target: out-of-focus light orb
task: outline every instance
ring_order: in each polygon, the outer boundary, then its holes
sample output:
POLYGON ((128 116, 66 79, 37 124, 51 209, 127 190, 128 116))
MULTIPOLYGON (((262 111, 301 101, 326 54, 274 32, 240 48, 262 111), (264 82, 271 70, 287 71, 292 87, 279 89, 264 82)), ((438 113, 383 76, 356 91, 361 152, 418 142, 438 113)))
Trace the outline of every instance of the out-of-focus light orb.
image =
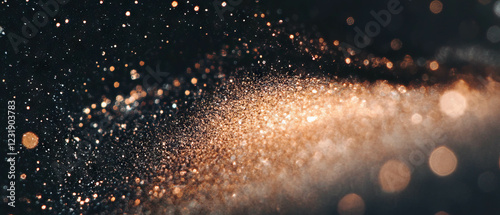
POLYGON ((436 61, 432 61, 431 63, 430 61, 429 68, 433 71, 437 71, 435 70, 439 69, 439 63, 436 61))
POLYGON ((382 166, 379 172, 379 176, 378 177, 380 185, 383 191, 390 193, 398 192, 403 190, 407 187, 409 183, 411 178, 411 174, 410 170, 407 165, 400 161, 394 160, 389 160, 382 166))
POLYGON ((484 192, 491 192, 493 191, 497 188, 498 184, 498 180, 494 173, 489 171, 481 174, 478 178, 478 187, 484 192))
POLYGON ((440 212, 435 213, 435 215, 450 215, 448 213, 443 211, 438 211, 440 212))
POLYGON ((394 39, 392 40, 390 45, 392 49, 396 51, 400 49, 401 49, 402 45, 402 44, 401 40, 400 40, 396 38, 397 39, 394 39))
POLYGON ((423 119, 421 115, 417 113, 416 113, 412 115, 411 120, 413 124, 419 124, 421 123, 423 119))
POLYGON ((364 214, 365 210, 365 204, 363 199, 358 195, 354 193, 351 193, 346 195, 339 201, 338 206, 338 213, 341 215, 360 215, 364 214))
POLYGON ((349 25, 353 25, 355 21, 353 17, 349 17, 346 19, 346 23, 349 25))
POLYGON ((495 25, 493 26, 491 26, 487 31, 486 36, 488 40, 492 43, 496 43, 500 42, 500 27, 495 25))
POLYGON ((178 2, 177 1, 173 1, 171 4, 173 8, 174 6, 174 8, 178 6, 178 2))
POLYGON ((459 117, 463 115, 467 107, 467 101, 465 97, 461 94, 458 92, 451 90, 450 90, 441 95, 439 103, 440 103, 440 108, 442 112, 449 116, 453 118, 455 118, 459 117))
POLYGON ((438 0, 435 0, 431 2, 429 7, 431 12, 435 14, 437 14, 441 12, 443 8, 443 6, 442 2, 438 0))
POLYGON ((454 172, 457 166, 457 158, 454 152, 452 151, 448 148, 444 146, 442 146, 435 149, 434 149, 429 158, 429 165, 431 169, 436 175, 441 176, 447 176, 454 172))
POLYGON ((499 17, 500 17, 500 1, 496 1, 493 6, 494 13, 499 17))
POLYGON ((22 143, 24 147, 28 149, 32 149, 36 147, 38 144, 39 139, 37 135, 35 133, 31 132, 27 132, 23 134, 22 139, 22 143))

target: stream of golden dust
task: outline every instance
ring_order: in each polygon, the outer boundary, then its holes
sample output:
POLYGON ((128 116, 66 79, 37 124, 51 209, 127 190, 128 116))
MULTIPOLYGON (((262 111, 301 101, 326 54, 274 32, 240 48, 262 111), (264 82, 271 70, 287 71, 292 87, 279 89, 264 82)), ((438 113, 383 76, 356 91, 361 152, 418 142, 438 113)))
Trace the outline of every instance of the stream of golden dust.
POLYGON ((394 86, 386 82, 368 83, 337 82, 325 79, 264 78, 264 80, 230 80, 213 100, 206 102, 189 121, 192 126, 183 128, 177 135, 163 138, 165 145, 175 142, 180 150, 165 150, 164 170, 157 173, 156 182, 146 186, 138 186, 137 190, 147 199, 138 210, 147 210, 166 214, 178 211, 182 213, 201 213, 209 211, 223 213, 299 213, 302 209, 312 214, 325 201, 337 206, 339 214, 362 214, 365 210, 364 197, 344 184, 362 184, 367 181, 380 191, 393 195, 406 189, 411 180, 413 170, 420 166, 430 168, 437 175, 442 177, 452 174, 457 167, 457 156, 453 150, 454 146, 473 143, 480 147, 482 143, 469 129, 476 127, 488 128, 499 123, 500 84, 491 80, 481 89, 470 88, 465 81, 458 81, 450 85, 423 87, 394 86), (175 170, 168 167, 182 165, 175 170))

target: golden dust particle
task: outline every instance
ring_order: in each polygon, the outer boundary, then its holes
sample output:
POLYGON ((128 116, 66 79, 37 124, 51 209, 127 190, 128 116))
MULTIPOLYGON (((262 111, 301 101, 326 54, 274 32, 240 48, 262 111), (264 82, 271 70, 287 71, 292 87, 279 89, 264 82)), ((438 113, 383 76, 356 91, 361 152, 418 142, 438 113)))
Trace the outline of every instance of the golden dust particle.
POLYGON ((46 205, 42 205, 41 208, 43 210, 47 209, 46 208, 46 205))
POLYGON ((353 25, 355 21, 353 17, 349 17, 346 19, 346 23, 349 25, 353 25))
POLYGON ((369 65, 369 60, 367 59, 366 58, 363 62, 364 65, 367 66, 369 65))
POLYGON ((396 38, 392 40, 390 45, 392 49, 396 51, 400 49, 401 49, 402 45, 402 44, 401 40, 400 40, 396 38))
POLYGON ((124 67, 128 67, 128 64, 125 64, 124 67))
POLYGON ((271 23, 269 22, 266 23, 267 26, 271 26, 271 23))
POLYGON ((32 132, 27 132, 23 134, 22 139, 22 143, 24 147, 28 149, 32 149, 36 147, 38 144, 39 139, 37 135, 32 132))
POLYGON ((175 187, 172 191, 172 193, 178 197, 182 197, 183 194, 180 188, 179 187, 175 187))
POLYGON ((199 6, 195 6, 194 9, 194 11, 199 11, 199 6))
POLYGON ((337 40, 336 40, 332 43, 336 46, 337 46, 341 43, 337 40))
POLYGON ((441 12, 443 8, 443 6, 442 2, 438 0, 435 0, 430 3, 430 7, 429 7, 431 12, 435 14, 437 14, 441 12))
POLYGON ((139 64, 140 66, 144 66, 145 62, 144 61, 140 61, 139 64))
POLYGON ((467 107, 467 101, 465 97, 461 94, 458 92, 451 90, 450 90, 446 92, 440 97, 440 99, 439 103, 441 111, 447 115, 453 118, 456 118, 461 116, 464 114, 467 107))
POLYGON ((195 66, 196 69, 200 69, 200 66, 202 66, 198 63, 196 63, 195 66))
POLYGON ((354 193, 351 193, 346 195, 339 201, 338 206, 338 213, 341 215, 360 215, 364 214, 365 210, 365 204, 362 198, 358 195, 354 193))
POLYGON ((440 212, 435 213, 435 215, 450 215, 448 213, 443 211, 438 211, 440 212))
POLYGON ((439 67, 439 65, 437 61, 432 61, 431 63, 430 61, 429 67, 432 71, 436 71, 439 67))
POLYGON ((135 206, 138 206, 140 203, 140 199, 136 199, 134 202, 135 206))
POLYGON ((289 38, 292 39, 294 39, 294 35, 292 34, 290 34, 289 38))
POLYGON ((93 109, 94 109, 98 106, 96 104, 92 104, 91 107, 93 109))
POLYGON ((174 6, 174 8, 178 6, 178 2, 177 1, 173 1, 171 4, 173 8, 174 6))
POLYGON ((192 84, 197 84, 198 80, 196 78, 192 78, 191 81, 192 84))
POLYGON ((41 194, 37 194, 36 197, 37 199, 41 199, 42 197, 42 195, 41 194))
POLYGON ((389 160, 380 169, 378 177, 380 185, 383 191, 390 193, 397 192, 401 191, 405 189, 409 183, 411 178, 411 173, 409 168, 403 162, 395 160, 389 160))
POLYGON ((388 62, 387 61, 386 66, 388 69, 392 69, 393 65, 393 63, 392 62, 388 62))
POLYGON ((61 24, 60 23, 56 23, 56 27, 60 27, 61 24))
POLYGON ((119 82, 114 82, 114 87, 117 88, 121 85, 120 84, 119 82))
POLYGON ((90 109, 88 108, 84 108, 83 112, 86 114, 89 114, 90 113, 90 109))
MULTIPOLYGON (((222 8, 223 7, 226 7, 227 5, 227 3, 225 1, 221 3, 222 8)), ((258 14, 254 14, 256 15, 258 14)), ((257 16, 255 16, 255 17, 256 17, 257 16)))
POLYGON ((416 113, 412 115, 411 120, 413 124, 419 124, 421 123, 423 119, 421 115, 417 113, 416 113))
POLYGON ((173 82, 173 84, 175 87, 179 87, 181 84, 179 80, 177 79, 176 78, 173 82))
POLYGON ((114 202, 116 198, 115 197, 111 197, 111 202, 114 202))
POLYGON ((130 11, 126 11, 125 15, 128 16, 132 15, 131 14, 131 12, 130 11))
POLYGON ((189 96, 190 95, 190 91, 188 90, 186 90, 185 93, 186 96, 189 96))
POLYGON ((135 177, 135 182, 138 183, 140 183, 141 179, 137 177, 136 179, 135 177))
POLYGON ((26 179, 26 173, 25 175, 24 173, 20 175, 20 178, 24 180, 26 179))
POLYGON ((346 58, 345 60, 346 64, 350 64, 351 63, 351 59, 350 58, 346 58))
POLYGON ((445 176, 449 175, 454 172, 457 166, 457 159, 455 153, 448 148, 444 146, 442 146, 435 149, 434 149, 429 158, 429 164, 431 169, 436 175, 441 176, 445 176))
POLYGON ((116 69, 114 68, 116 67, 112 66, 108 69, 112 72, 116 69))
POLYGON ((98 197, 98 194, 93 194, 93 197, 94 199, 98 197))
POLYGON ((69 23, 69 19, 65 19, 65 22, 66 24, 69 23))
POLYGON ((265 18, 265 14, 263 12, 261 15, 261 18, 265 18))

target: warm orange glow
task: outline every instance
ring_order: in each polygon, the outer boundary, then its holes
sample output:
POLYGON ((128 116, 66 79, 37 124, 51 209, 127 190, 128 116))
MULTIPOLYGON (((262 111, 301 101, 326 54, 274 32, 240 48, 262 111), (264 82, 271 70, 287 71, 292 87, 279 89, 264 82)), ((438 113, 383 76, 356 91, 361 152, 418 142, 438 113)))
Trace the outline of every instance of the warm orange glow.
POLYGON ((115 69, 115 67, 113 66, 112 67, 111 65, 110 70, 112 73, 115 69))
POLYGON ((439 65, 437 61, 433 61, 429 64, 429 68, 433 71, 437 70, 439 67, 439 65))
POLYGON ((173 8, 174 6, 174 8, 178 6, 178 2, 177 1, 173 1, 171 4, 173 8))
POLYGON ((24 147, 28 149, 32 149, 36 147, 38 144, 39 139, 37 135, 32 132, 27 132, 23 134, 22 139, 22 143, 24 147))
POLYGON ((173 82, 173 84, 175 87, 179 87, 180 85, 180 81, 177 79, 176 78, 173 82))
POLYGON ((430 7, 429 7, 432 13, 437 14, 441 12, 443 8, 443 6, 442 2, 438 0, 435 0, 430 3, 430 7))
POLYGON ((346 23, 349 25, 353 25, 355 21, 353 17, 349 17, 346 19, 346 23))
POLYGON ((431 169, 436 175, 441 176, 447 176, 454 172, 457 166, 457 159, 454 152, 452 151, 448 148, 444 146, 443 146, 436 148, 431 154, 429 160, 429 164, 431 169))
POLYGON ((409 183, 411 178, 411 173, 409 168, 403 163, 399 161, 395 160, 389 160, 382 166, 379 172, 379 176, 378 177, 380 185, 383 191, 392 193, 393 192, 397 192, 401 191, 405 189, 409 183))
POLYGON ((391 62, 387 62, 386 65, 388 69, 392 69, 393 65, 393 63, 391 62))
POLYGON ((351 193, 346 195, 339 201, 338 206, 338 213, 341 215, 360 215, 364 214, 365 210, 365 204, 362 198, 358 195, 354 193, 351 193))
POLYGON ((290 39, 294 39, 294 35, 292 33, 289 37, 290 39))
POLYGON ((350 64, 351 63, 351 59, 350 58, 346 58, 345 60, 346 64, 350 64))

